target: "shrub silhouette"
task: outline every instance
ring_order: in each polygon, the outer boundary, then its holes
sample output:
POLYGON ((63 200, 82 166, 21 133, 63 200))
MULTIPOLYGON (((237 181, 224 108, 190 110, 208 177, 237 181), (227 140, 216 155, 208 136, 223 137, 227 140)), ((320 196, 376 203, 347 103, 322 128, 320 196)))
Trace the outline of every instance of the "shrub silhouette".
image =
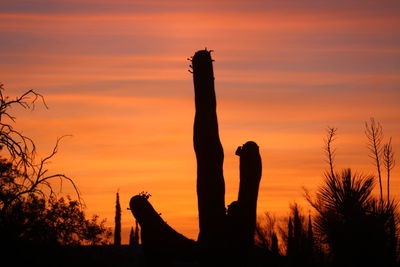
POLYGON ((63 137, 57 139, 56 143, 51 153, 38 161, 35 142, 21 131, 15 127, 16 118, 12 115, 13 107, 21 107, 31 111, 40 99, 47 108, 43 96, 32 90, 26 92, 19 96, 12 98, 4 94, 3 84, 0 83, 0 235, 2 242, 3 254, 10 256, 9 252, 18 251, 18 260, 30 257, 23 254, 28 253, 28 249, 18 250, 26 246, 31 247, 62 245, 90 245, 107 243, 111 233, 104 225, 104 221, 99 222, 97 214, 87 220, 78 189, 72 179, 61 173, 52 173, 48 168, 48 164, 58 152, 59 145, 63 137), (56 185, 54 181, 59 179, 61 187, 64 181, 70 182, 78 197, 77 201, 61 197, 56 194, 56 185))
MULTIPOLYGON (((196 52, 191 59, 192 63, 195 98, 195 111, 193 139, 197 163, 197 187, 199 222, 200 230, 197 243, 199 254, 199 259, 202 265, 219 264, 226 264, 243 265, 248 261, 248 256, 254 245, 254 236, 256 221, 256 208, 262 169, 259 149, 256 143, 251 141, 247 142, 242 146, 238 147, 236 153, 240 158, 240 183, 238 200, 229 205, 227 212, 225 206, 225 189, 223 171, 224 152, 219 138, 213 67, 210 51, 205 49, 196 52)), ((145 250, 149 247, 166 246, 164 242, 169 242, 171 248, 182 249, 179 244, 190 244, 191 247, 195 247, 191 242, 168 226, 155 211, 145 197, 138 195, 132 198, 130 205, 133 214, 138 221, 142 229, 142 242, 145 250)))
MULTIPOLYGON (((330 170, 325 173, 325 183, 317 190, 314 200, 306 190, 306 197, 308 201, 316 211, 315 222, 315 230, 322 243, 327 244, 334 264, 341 266, 361 266, 365 265, 384 266, 390 266, 395 264, 396 260, 397 232, 398 220, 397 205, 394 200, 388 202, 382 199, 381 179, 379 179, 380 191, 379 199, 372 195, 375 177, 371 175, 354 174, 350 169, 344 169, 339 173, 334 171, 332 143, 336 132, 335 128, 329 128, 326 143, 326 149, 330 170)), ((376 144, 370 137, 370 146, 376 144)), ((378 159, 378 154, 374 153, 373 159, 378 159)), ((380 149, 370 149, 373 153, 380 149)))
POLYGON ((270 255, 276 256, 280 255, 279 248, 278 240, 276 232, 276 218, 268 212, 265 212, 264 216, 257 221, 255 235, 255 245, 261 249, 265 252, 270 255))

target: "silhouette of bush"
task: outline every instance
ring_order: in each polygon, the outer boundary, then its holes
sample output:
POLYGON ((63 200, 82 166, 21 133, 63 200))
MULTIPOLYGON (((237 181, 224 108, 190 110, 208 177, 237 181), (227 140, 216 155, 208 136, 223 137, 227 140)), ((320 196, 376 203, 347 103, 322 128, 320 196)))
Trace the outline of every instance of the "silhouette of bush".
POLYGON ((3 239, 18 245, 26 244, 47 245, 91 245, 106 244, 111 234, 110 230, 104 226, 105 221, 98 222, 98 216, 94 216, 90 219, 86 219, 85 213, 83 212, 79 203, 68 198, 62 198, 56 199, 52 197, 47 200, 43 199, 31 194, 11 207, 6 217, 1 218, 1 231, 3 239))
POLYGON ((268 254, 273 255, 280 255, 278 240, 277 236, 276 219, 274 216, 267 212, 265 212, 263 217, 260 217, 257 222, 255 232, 255 245, 263 250, 268 254))
POLYGON ((20 96, 13 99, 3 94, 4 89, 2 84, 0 84, 0 160, 2 166, 0 170, 1 174, 0 187, 0 212, 5 213, 8 208, 28 195, 33 194, 40 197, 50 197, 56 195, 52 185, 49 181, 59 180, 62 186, 62 181, 69 181, 74 188, 80 201, 80 194, 75 184, 72 179, 65 175, 60 173, 51 174, 46 166, 49 162, 58 152, 59 144, 63 137, 58 138, 52 152, 40 160, 36 160, 36 147, 33 140, 14 128, 16 118, 10 113, 10 109, 15 106, 19 106, 25 109, 33 109, 37 101, 41 99, 45 107, 47 107, 42 96, 31 89, 20 96))
POLYGON ((290 214, 285 220, 286 225, 284 225, 279 228, 281 237, 283 241, 283 246, 286 250, 286 255, 289 261, 289 262, 299 264, 306 265, 315 264, 314 245, 314 236, 311 217, 310 215, 307 220, 305 215, 301 211, 300 207, 297 203, 293 203, 295 204, 290 205, 290 214))
MULTIPOLYGON (((326 144, 326 148, 330 170, 325 173, 325 182, 317 191, 314 198, 306 191, 306 198, 316 211, 315 221, 315 229, 320 241, 328 246, 334 264, 346 266, 360 266, 365 265, 388 266, 394 265, 396 261, 398 224, 397 203, 393 200, 389 202, 383 200, 381 178, 379 179, 380 191, 379 198, 374 197, 372 193, 375 177, 371 175, 355 174, 349 169, 344 169, 339 173, 334 171, 332 143, 336 130, 329 129, 326 144)), ((372 149, 375 159, 379 156, 375 152, 379 151, 376 145, 378 143, 372 139, 372 149)), ((374 163, 379 167, 379 160, 374 163)))
POLYGON ((33 140, 14 128, 15 119, 9 111, 14 106, 19 106, 25 109, 33 109, 37 100, 42 100, 43 104, 47 107, 42 96, 31 89, 20 96, 13 99, 3 94, 4 87, 0 83, 0 210, 0 234, 2 242, 19 246, 25 244, 69 244, 73 245, 80 244, 95 244, 104 243, 108 237, 109 231, 104 226, 104 222, 98 222, 98 217, 94 216, 90 219, 85 218, 79 192, 72 179, 61 173, 51 174, 46 166, 51 158, 58 152, 58 146, 62 137, 57 140, 52 152, 41 160, 36 161, 36 147, 33 140), (61 180, 61 185, 64 180, 72 184, 78 197, 78 201, 74 201, 69 198, 58 198, 50 181, 55 180, 61 180))

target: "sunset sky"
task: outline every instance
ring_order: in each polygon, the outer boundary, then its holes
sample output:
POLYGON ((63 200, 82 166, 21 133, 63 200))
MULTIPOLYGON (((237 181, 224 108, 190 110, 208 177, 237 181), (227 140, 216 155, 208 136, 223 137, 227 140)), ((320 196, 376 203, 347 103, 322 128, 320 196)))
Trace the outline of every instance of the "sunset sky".
MULTIPOLYGON (((40 158, 50 153, 58 136, 72 135, 62 140, 59 152, 48 167, 53 173, 60 172, 74 179, 86 204, 88 215, 97 214, 107 219, 107 226, 113 226, 115 207, 115 194, 119 189, 122 209, 123 243, 127 243, 129 230, 135 221, 128 208, 130 196, 146 190, 152 195, 150 202, 169 224, 184 235, 196 240, 198 232, 196 184, 196 164, 192 141, 194 109, 192 76, 187 70, 190 63, 187 59, 200 49, 213 49, 214 66, 220 136, 225 152, 224 168, 227 205, 238 196, 238 157, 233 154, 238 146, 252 139, 259 144, 263 161, 263 175, 259 193, 258 214, 268 211, 279 216, 287 215, 290 203, 298 202, 307 214, 311 209, 304 200, 302 186, 314 191, 323 182, 323 173, 327 166, 323 150, 323 140, 328 126, 338 127, 336 170, 348 167, 363 173, 375 173, 366 145, 364 123, 373 117, 382 124, 386 138, 391 137, 398 163, 392 177, 392 195, 400 196, 400 1, 297 1, 228 0, 210 1, 172 0, 168 1, 104 0, 0 0, 0 80, 11 97, 33 88, 45 97, 49 110, 38 104, 33 112, 13 109, 17 122, 16 127, 36 141, 40 158)), ((64 184, 63 192, 76 198, 71 187, 64 184)))

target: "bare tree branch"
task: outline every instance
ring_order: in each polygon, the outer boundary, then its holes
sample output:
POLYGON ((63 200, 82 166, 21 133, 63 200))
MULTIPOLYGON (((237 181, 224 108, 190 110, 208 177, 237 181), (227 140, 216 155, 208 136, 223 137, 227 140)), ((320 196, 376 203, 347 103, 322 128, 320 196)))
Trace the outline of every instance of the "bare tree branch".
POLYGON ((16 118, 9 113, 9 109, 13 106, 17 105, 25 109, 29 109, 33 110, 37 101, 40 100, 46 108, 48 108, 42 95, 32 90, 28 91, 12 100, 3 94, 4 87, 0 83, 0 152, 5 150, 6 156, 0 156, 1 164, 8 164, 8 168, 7 173, 3 173, 0 182, 0 212, 8 208, 13 202, 21 200, 28 194, 36 194, 40 195, 44 198, 55 196, 56 194, 50 181, 56 179, 60 179, 60 190, 61 192, 64 180, 68 181, 73 187, 78 197, 79 203, 82 205, 80 194, 76 185, 72 179, 64 174, 57 173, 51 175, 46 167, 49 162, 58 152, 59 145, 64 136, 58 138, 54 147, 50 154, 46 156, 38 162, 35 160, 36 152, 36 147, 32 139, 24 135, 19 131, 14 129, 13 124, 16 118), (12 122, 5 122, 4 119, 10 120, 12 122))

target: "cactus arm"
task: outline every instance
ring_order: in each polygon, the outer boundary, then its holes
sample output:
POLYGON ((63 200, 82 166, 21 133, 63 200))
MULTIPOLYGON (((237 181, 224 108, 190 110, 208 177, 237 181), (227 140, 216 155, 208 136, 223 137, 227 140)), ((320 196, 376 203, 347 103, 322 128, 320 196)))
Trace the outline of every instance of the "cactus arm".
POLYGON ((238 216, 240 221, 242 237, 240 246, 244 248, 251 249, 254 244, 254 234, 256 223, 256 214, 258 193, 260 180, 261 180, 262 168, 261 158, 259 152, 259 148, 255 142, 250 141, 237 149, 236 153, 240 158, 240 182, 238 198, 239 213, 238 216))
POLYGON ((194 259, 197 258, 197 243, 193 240, 187 238, 176 231, 165 222, 156 211, 148 200, 141 195, 136 195, 130 199, 130 210, 140 225, 141 231, 141 240, 145 254, 147 263, 147 266, 168 266, 168 264, 172 264, 176 259, 190 258, 194 259))

